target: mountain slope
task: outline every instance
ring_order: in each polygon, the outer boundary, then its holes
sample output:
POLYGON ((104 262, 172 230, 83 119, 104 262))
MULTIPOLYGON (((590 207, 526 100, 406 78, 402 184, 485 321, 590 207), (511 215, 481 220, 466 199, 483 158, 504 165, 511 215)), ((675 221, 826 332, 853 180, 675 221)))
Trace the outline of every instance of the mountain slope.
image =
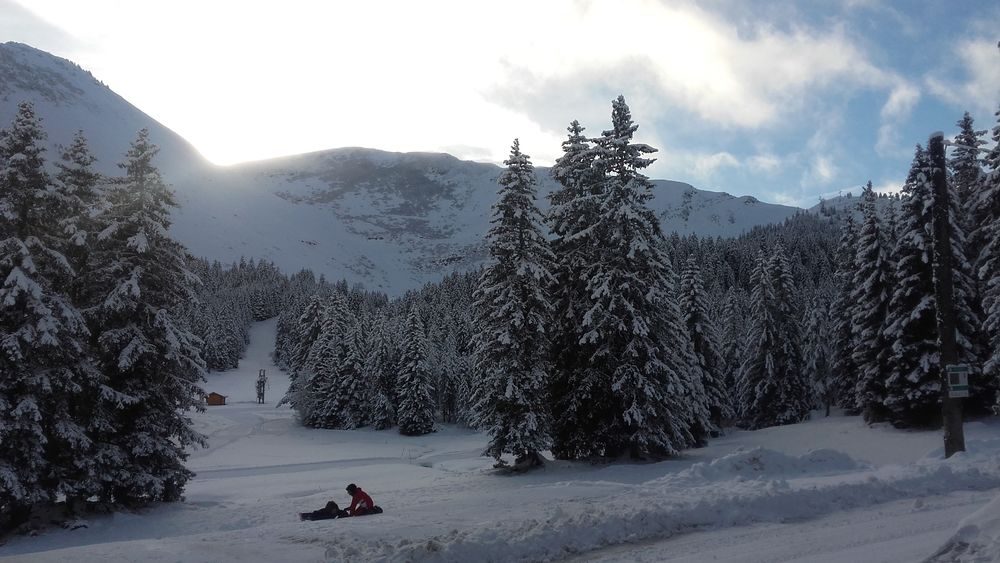
MULTIPOLYGON (((161 152, 157 164, 176 191, 181 208, 174 214, 173 233, 193 254, 228 262, 244 256, 271 260, 287 272, 307 267, 334 280, 342 278, 395 294, 441 278, 446 273, 478 267, 487 259, 482 239, 489 225, 490 208, 496 197, 498 166, 459 160, 451 155, 428 153, 392 153, 368 149, 344 148, 225 167, 209 165, 185 140, 150 118, 73 63, 18 43, 0 44, 0 128, 10 122, 21 99, 33 101, 49 135, 51 159, 57 158, 56 144, 67 144, 76 130, 83 129, 104 173, 116 173, 115 165, 140 127, 148 127, 161 152)), ((657 180, 651 205, 661 217, 665 232, 732 237, 756 225, 778 222, 802 210, 759 202, 753 198, 698 190, 684 183, 657 180)), ((538 168, 541 196, 556 188, 546 168, 538 168)))
POLYGON ((160 146, 159 162, 164 168, 203 167, 208 164, 188 142, 133 106, 76 64, 20 43, 9 42, 0 44, 0 127, 7 127, 16 113, 18 103, 25 100, 32 101, 48 135, 51 148, 48 159, 58 159, 57 145, 68 146, 77 130, 83 130, 98 161, 97 166, 103 173, 117 173, 116 163, 121 160, 139 129, 148 128, 153 142, 160 146))

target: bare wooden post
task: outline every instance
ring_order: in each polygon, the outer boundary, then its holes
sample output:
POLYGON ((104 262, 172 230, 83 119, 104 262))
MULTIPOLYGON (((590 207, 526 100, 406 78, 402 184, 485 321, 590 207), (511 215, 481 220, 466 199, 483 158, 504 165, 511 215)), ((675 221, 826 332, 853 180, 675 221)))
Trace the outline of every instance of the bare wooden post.
POLYGON ((947 182, 943 132, 930 135, 928 150, 931 167, 931 180, 935 195, 933 215, 934 241, 934 264, 935 296, 937 304, 937 323, 940 346, 940 374, 942 388, 945 457, 951 457, 954 453, 965 450, 962 408, 961 399, 950 397, 946 366, 956 364, 958 360, 956 337, 957 322, 953 298, 953 262, 951 242, 950 204, 947 182))

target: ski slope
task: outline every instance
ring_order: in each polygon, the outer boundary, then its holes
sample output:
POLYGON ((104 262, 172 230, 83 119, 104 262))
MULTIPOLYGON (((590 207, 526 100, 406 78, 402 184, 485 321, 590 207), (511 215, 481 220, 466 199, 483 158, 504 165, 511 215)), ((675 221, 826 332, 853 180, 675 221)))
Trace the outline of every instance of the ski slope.
POLYGON ((856 417, 834 416, 796 425, 750 432, 735 431, 677 459, 659 463, 599 465, 552 461, 545 469, 522 476, 495 476, 489 459, 478 456, 488 441, 484 435, 446 424, 429 436, 409 438, 392 431, 338 431, 306 429, 296 424, 292 410, 274 405, 287 388, 288 380, 269 360, 276 324, 273 319, 253 326, 250 347, 238 370, 209 374, 205 389, 227 395, 227 404, 192 415, 197 428, 209 437, 209 447, 193 451, 188 464, 198 475, 187 485, 186 502, 153 506, 136 512, 92 517, 76 530, 50 529, 35 537, 14 537, 0 548, 0 561, 205 561, 528 561, 574 559, 589 561, 915 561, 941 551, 940 561, 962 561, 971 554, 995 553, 998 508, 986 506, 1000 491, 1000 425, 993 419, 966 424, 968 452, 943 461, 940 434, 867 427, 856 417), (297 513, 322 507, 330 499, 346 504, 345 486, 353 481, 365 489, 386 512, 379 516, 300 523, 297 513), (266 369, 270 379, 265 404, 256 405, 254 385, 259 369, 266 369))

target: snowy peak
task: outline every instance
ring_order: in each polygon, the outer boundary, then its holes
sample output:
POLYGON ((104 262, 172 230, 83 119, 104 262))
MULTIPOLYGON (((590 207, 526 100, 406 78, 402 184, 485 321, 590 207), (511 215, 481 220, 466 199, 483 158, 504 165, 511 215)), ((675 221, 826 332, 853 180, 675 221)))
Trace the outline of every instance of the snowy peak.
POLYGON ((0 44, 0 127, 6 127, 14 117, 19 102, 32 101, 49 137, 49 159, 58 158, 59 146, 68 146, 75 132, 82 129, 89 142, 91 150, 98 159, 98 170, 107 173, 117 172, 116 164, 122 157, 139 129, 149 128, 152 141, 161 147, 159 158, 162 166, 178 167, 207 166, 207 162, 185 140, 133 106, 75 63, 20 43, 9 42, 0 44))

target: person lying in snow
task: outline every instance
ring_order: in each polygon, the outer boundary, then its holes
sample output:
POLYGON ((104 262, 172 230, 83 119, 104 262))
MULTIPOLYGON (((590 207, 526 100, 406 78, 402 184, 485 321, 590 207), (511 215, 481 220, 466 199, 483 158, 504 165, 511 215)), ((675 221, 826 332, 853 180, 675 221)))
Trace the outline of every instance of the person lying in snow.
POLYGON ((346 511, 351 516, 360 516, 370 514, 377 514, 382 513, 382 509, 374 504, 372 498, 359 487, 352 483, 346 487, 346 491, 351 495, 352 499, 351 506, 346 511))
POLYGON ((349 516, 348 511, 340 509, 336 502, 332 501, 329 501, 324 508, 312 512, 300 513, 300 519, 305 520, 319 520, 340 518, 349 516))

